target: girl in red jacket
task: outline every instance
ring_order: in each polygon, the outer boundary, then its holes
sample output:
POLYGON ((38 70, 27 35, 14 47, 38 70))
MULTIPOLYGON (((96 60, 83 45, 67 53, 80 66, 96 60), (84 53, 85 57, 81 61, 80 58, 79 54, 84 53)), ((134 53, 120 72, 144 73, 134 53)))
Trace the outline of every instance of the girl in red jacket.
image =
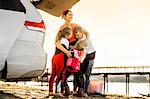
POLYGON ((71 52, 72 52, 73 56, 72 58, 68 58, 66 64, 66 66, 63 72, 62 79, 62 84, 65 90, 65 94, 63 95, 67 96, 71 94, 70 93, 69 87, 67 83, 67 79, 71 74, 76 73, 80 70, 80 65, 83 61, 85 59, 86 53, 85 46, 86 48, 86 41, 85 40, 83 41, 79 40, 81 41, 78 41, 75 45, 74 47, 73 45, 73 48, 71 52))

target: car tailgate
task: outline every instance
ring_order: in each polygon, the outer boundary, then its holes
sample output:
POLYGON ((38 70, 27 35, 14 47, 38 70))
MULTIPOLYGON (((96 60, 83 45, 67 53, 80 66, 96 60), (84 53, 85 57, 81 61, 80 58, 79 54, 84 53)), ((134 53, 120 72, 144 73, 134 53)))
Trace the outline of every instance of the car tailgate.
POLYGON ((62 14, 63 11, 69 9, 70 8, 80 0, 43 0, 40 4, 36 5, 36 7, 49 13, 55 16, 59 16, 58 17, 62 14))

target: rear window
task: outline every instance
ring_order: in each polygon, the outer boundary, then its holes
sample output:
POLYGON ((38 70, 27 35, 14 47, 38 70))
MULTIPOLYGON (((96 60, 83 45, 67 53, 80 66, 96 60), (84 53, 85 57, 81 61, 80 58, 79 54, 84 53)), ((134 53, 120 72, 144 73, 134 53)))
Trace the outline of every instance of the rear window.
POLYGON ((24 12, 25 14, 26 11, 24 7, 20 1, 21 0, 0 0, 0 9, 10 10, 24 12))
POLYGON ((35 6, 41 3, 43 0, 30 0, 31 3, 35 6))

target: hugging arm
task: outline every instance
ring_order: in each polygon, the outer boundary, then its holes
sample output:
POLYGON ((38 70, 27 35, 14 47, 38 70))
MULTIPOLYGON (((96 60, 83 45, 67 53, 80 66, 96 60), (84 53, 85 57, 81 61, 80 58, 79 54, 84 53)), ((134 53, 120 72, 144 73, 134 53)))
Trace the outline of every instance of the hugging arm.
POLYGON ((71 57, 72 56, 70 52, 65 48, 61 45, 60 41, 57 41, 55 44, 57 48, 61 50, 63 52, 69 57, 71 57))
POLYGON ((82 63, 84 60, 86 56, 86 51, 85 49, 80 57, 80 62, 82 63))

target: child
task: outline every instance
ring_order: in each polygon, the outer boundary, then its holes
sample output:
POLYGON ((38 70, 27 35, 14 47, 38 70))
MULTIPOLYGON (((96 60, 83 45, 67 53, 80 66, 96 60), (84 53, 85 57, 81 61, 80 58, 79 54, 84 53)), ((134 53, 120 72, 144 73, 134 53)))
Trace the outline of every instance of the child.
POLYGON ((74 57, 70 58, 67 59, 66 67, 65 68, 63 72, 62 79, 62 84, 65 90, 65 94, 63 95, 67 96, 70 95, 69 87, 67 83, 67 79, 71 74, 79 71, 80 69, 80 63, 82 63, 86 55, 85 49, 86 45, 86 41, 79 41, 79 43, 78 41, 74 47, 73 46, 72 52, 74 57))
MULTIPOLYGON (((79 79, 76 81, 79 81, 77 85, 79 89, 78 90, 78 96, 86 96, 90 93, 88 91, 90 82, 90 78, 92 70, 93 64, 94 66, 94 61, 96 52, 94 48, 88 32, 84 29, 83 28, 78 26, 78 27, 75 28, 74 31, 75 34, 77 39, 79 40, 77 41, 84 39, 86 39, 87 43, 86 52, 86 57, 80 67, 80 70, 76 76, 78 76, 75 78, 79 79), (85 80, 85 84, 84 81, 84 74, 86 79, 85 80)), ((75 91, 77 87, 75 85, 74 90, 75 91)))
MULTIPOLYGON (((55 77, 56 77, 56 86, 55 93, 57 93, 57 85, 58 85, 61 73, 62 72, 65 65, 64 62, 65 64, 65 60, 67 56, 60 50, 56 47, 55 55, 53 56, 52 61, 52 69, 51 76, 49 82, 49 97, 50 95, 54 95, 53 92, 53 85, 55 77)), ((72 36, 71 29, 67 27, 58 32, 55 40, 55 43, 60 41, 60 42, 64 48, 68 49, 69 47, 69 43, 68 38, 69 40, 72 36)))

